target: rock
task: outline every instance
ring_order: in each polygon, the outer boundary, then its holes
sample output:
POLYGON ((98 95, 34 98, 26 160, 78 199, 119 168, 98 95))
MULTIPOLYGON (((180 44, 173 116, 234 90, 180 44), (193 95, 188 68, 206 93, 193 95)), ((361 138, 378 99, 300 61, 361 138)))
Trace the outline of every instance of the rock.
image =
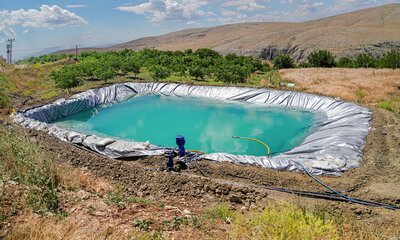
POLYGON ((233 195, 229 197, 229 201, 233 203, 241 204, 242 203, 242 199, 238 196, 237 195, 233 195))
POLYGON ((249 209, 252 210, 256 210, 257 208, 256 204, 252 203, 251 202, 249 209))
POLYGON ((217 186, 215 185, 211 185, 210 187, 210 191, 216 192, 215 191, 217 188, 217 186))
POLYGON ((184 208, 183 213, 185 217, 190 217, 192 215, 191 211, 187 210, 189 209, 185 209, 184 208))
POLYGON ((177 207, 167 205, 163 208, 166 210, 179 210, 179 208, 177 207))
POLYGON ((240 208, 240 211, 243 215, 244 212, 248 210, 249 209, 245 206, 244 206, 240 208))
POLYGON ((247 188, 243 188, 240 190, 243 194, 247 194, 249 191, 249 189, 247 188))

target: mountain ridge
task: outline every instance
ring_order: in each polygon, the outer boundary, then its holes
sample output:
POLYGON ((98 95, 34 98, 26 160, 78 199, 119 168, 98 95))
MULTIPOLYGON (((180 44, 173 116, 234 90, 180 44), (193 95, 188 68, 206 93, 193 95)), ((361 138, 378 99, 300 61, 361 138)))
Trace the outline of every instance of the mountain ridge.
MULTIPOLYGON (((312 51, 318 49, 328 49, 338 56, 347 55, 351 56, 363 52, 368 52, 376 56, 380 56, 391 48, 398 48, 400 44, 400 4, 390 4, 378 7, 359 10, 352 12, 304 22, 263 22, 241 23, 204 28, 191 28, 158 36, 146 37, 137 39, 105 48, 85 48, 80 51, 90 51, 95 50, 99 51, 120 50, 125 48, 137 50, 145 48, 154 48, 164 50, 177 50, 205 48, 211 48, 223 54, 234 52, 238 54, 254 56, 269 60, 280 54, 290 54, 298 61, 302 60, 312 51)), ((57 52, 70 52, 71 49, 57 52)))

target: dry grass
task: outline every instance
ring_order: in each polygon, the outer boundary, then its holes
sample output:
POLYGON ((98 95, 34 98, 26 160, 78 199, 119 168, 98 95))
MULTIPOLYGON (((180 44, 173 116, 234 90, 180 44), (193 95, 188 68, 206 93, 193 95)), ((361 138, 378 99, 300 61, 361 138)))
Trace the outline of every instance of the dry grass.
POLYGON ((99 193, 104 194, 112 189, 111 184, 102 179, 97 178, 93 176, 90 172, 84 169, 78 169, 71 166, 67 164, 59 164, 57 168, 57 175, 58 181, 60 186, 67 190, 74 191, 80 189, 84 189, 85 191, 99 193))
POLYGON ((84 216, 73 218, 68 218, 65 220, 60 220, 54 217, 40 218, 33 215, 28 215, 22 222, 18 223, 9 235, 4 239, 15 240, 25 239, 40 240, 58 240, 65 239, 63 240, 74 239, 91 239, 95 240, 100 239, 149 239, 148 234, 137 231, 131 228, 120 228, 110 225, 110 222, 106 223, 102 223, 101 220, 94 220, 84 216))
POLYGON ((339 97, 345 100, 353 101, 368 104, 374 105, 380 102, 400 97, 400 92, 398 88, 400 85, 400 70, 384 69, 344 69, 334 68, 330 69, 310 68, 306 69, 288 69, 280 70, 280 73, 284 81, 289 81, 296 84, 296 90, 300 90, 312 93, 316 93, 330 96, 339 97))

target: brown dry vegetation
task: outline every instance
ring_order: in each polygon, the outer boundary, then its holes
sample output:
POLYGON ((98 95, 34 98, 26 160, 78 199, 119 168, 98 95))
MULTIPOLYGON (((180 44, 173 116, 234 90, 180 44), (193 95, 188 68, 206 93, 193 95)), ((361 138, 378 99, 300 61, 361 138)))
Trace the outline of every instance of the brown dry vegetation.
MULTIPOLYGON (((384 69, 352 69, 330 68, 309 68, 305 69, 286 69, 280 70, 281 77, 283 81, 292 82, 296 84, 295 89, 296 90, 336 97, 349 101, 357 102, 374 106, 383 101, 394 100, 400 98, 400 70, 384 69)), ((396 109, 400 109, 398 105, 396 109)))

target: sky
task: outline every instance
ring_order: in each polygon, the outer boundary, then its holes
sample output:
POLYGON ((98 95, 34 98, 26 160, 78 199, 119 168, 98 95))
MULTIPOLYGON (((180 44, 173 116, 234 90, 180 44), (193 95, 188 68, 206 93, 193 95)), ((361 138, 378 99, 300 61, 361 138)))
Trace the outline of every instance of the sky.
POLYGON ((158 35, 188 28, 207 27, 240 22, 275 22, 279 21, 292 22, 298 22, 316 19, 365 8, 392 3, 400 3, 400 0, 275 0, 152 0, 48 0, 44 1, 32 0, 0 0, 0 55, 6 56, 6 40, 14 37, 13 50, 14 59, 19 59, 47 48, 59 47, 66 48, 76 46, 102 46, 130 41, 141 37, 158 35))

